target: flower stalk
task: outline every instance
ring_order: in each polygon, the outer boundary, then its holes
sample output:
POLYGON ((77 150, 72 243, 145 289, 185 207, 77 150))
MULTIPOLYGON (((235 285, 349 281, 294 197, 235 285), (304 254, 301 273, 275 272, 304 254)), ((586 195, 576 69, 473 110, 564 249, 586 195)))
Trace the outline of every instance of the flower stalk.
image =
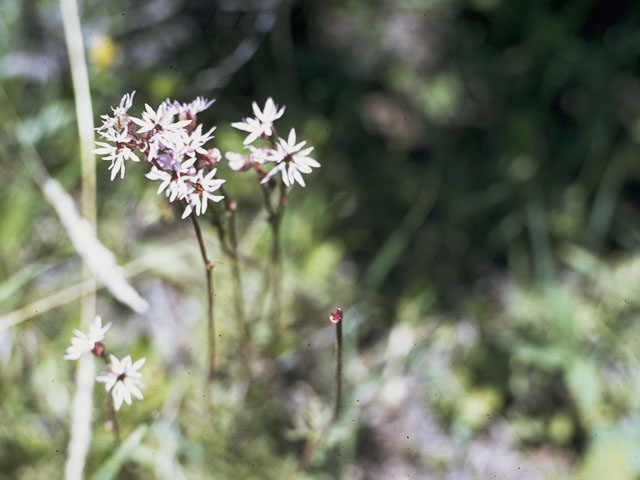
POLYGON ((342 390, 342 325, 343 313, 341 308, 337 308, 337 310, 331 313, 329 317, 330 321, 335 325, 335 394, 333 416, 332 422, 335 422, 339 417, 341 408, 342 390))
POLYGON ((195 215, 190 216, 194 228, 199 246, 204 267, 206 281, 207 295, 207 328, 208 348, 206 378, 210 381, 213 377, 215 372, 216 350, 215 328, 214 309, 214 288, 212 272, 213 266, 208 257, 206 248, 200 225, 195 215))

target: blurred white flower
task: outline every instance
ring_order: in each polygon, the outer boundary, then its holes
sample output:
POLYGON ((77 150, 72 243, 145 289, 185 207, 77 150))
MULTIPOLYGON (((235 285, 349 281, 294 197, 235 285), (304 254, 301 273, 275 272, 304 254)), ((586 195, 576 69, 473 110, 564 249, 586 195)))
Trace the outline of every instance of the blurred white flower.
POLYGON ((280 159, 277 149, 271 148, 272 147, 264 148, 257 148, 253 146, 249 145, 247 148, 251 151, 249 159, 252 165, 257 167, 262 165, 268 162, 275 161, 280 159))
POLYGON ((225 156, 229 163, 230 168, 235 171, 244 171, 253 166, 257 168, 266 163, 272 161, 276 161, 281 158, 276 149, 269 147, 258 148, 251 145, 246 146, 250 151, 250 154, 242 154, 234 152, 227 152, 225 156))
POLYGON ((246 155, 234 152, 228 152, 224 155, 228 162, 231 169, 235 171, 244 171, 248 169, 251 165, 248 154, 246 155))
POLYGON ((282 138, 278 138, 277 153, 272 156, 272 160, 277 162, 276 166, 265 176, 261 183, 265 183, 279 172, 281 172, 283 181, 288 188, 296 182, 304 187, 305 183, 301 173, 307 174, 312 172, 312 168, 317 168, 321 166, 317 161, 308 156, 314 149, 314 147, 302 148, 306 145, 306 141, 296 143, 296 130, 292 128, 286 141, 282 138))
POLYGON ((104 326, 102 324, 102 320, 100 316, 96 316, 89 328, 89 332, 85 334, 85 333, 77 329, 74 329, 75 336, 71 338, 71 346, 66 349, 65 360, 76 360, 86 353, 90 353, 94 350, 96 343, 101 342, 104 338, 111 325, 111 321, 104 326))
POLYGON ((209 108, 215 101, 215 99, 209 100, 202 96, 196 98, 196 99, 189 103, 182 103, 175 100, 172 104, 174 110, 178 115, 183 114, 194 116, 203 111, 209 108))
POLYGON ((145 387, 141 380, 142 375, 138 371, 147 359, 143 358, 133 363, 130 354, 119 361, 114 355, 109 355, 110 362, 107 366, 107 371, 95 378, 97 382, 105 383, 105 390, 112 395, 115 410, 119 410, 124 400, 130 406, 132 403, 132 395, 142 401, 143 395, 140 389, 145 387))
POLYGON ((131 92, 133 93, 128 93, 123 96, 118 107, 112 108, 113 113, 115 118, 121 115, 126 115, 128 111, 131 107, 133 102, 133 98, 136 92, 136 91, 131 92))
POLYGON ((235 128, 249 133, 243 143, 246 145, 251 143, 261 136, 270 137, 274 134, 273 125, 274 121, 282 117, 286 107, 284 105, 280 110, 271 97, 269 97, 266 102, 263 111, 260 110, 257 103, 253 101, 252 106, 255 118, 249 117, 244 119, 240 122, 235 122, 230 125, 235 128))

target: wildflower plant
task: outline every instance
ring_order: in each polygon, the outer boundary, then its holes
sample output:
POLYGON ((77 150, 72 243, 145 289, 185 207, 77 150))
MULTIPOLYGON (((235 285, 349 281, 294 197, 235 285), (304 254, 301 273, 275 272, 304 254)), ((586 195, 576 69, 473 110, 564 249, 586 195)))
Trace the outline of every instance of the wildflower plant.
MULTIPOLYGON (((221 249, 232 261, 232 280, 236 320, 244 327, 247 340, 251 333, 244 303, 235 222, 236 202, 231 199, 224 187, 227 180, 217 176, 219 164, 223 156, 219 149, 209 145, 214 138, 215 127, 205 128, 198 120, 198 115, 212 106, 214 101, 199 96, 189 104, 167 99, 156 108, 146 104, 139 118, 130 114, 135 92, 123 96, 118 106, 112 109, 112 115, 101 115, 102 125, 96 129, 101 138, 94 152, 110 163, 111 180, 124 177, 127 166, 133 163, 150 163, 146 178, 158 182, 157 193, 165 196, 169 202, 182 204, 182 219, 190 218, 196 234, 203 262, 207 286, 208 341, 209 349, 207 369, 211 378, 216 360, 214 315, 213 264, 209 259, 198 217, 206 217, 217 230, 221 249), (222 208, 210 209, 209 204, 220 204, 222 208)), ((269 97, 262 109, 255 101, 252 105, 253 115, 230 125, 248 134, 243 143, 245 151, 224 153, 233 176, 237 172, 256 171, 257 189, 261 191, 272 236, 271 260, 265 271, 263 292, 270 286, 272 293, 272 317, 275 328, 279 327, 281 287, 281 268, 279 230, 287 199, 287 189, 296 184, 305 187, 304 176, 321 165, 310 156, 314 148, 298 140, 295 128, 290 129, 286 139, 278 136, 274 123, 284 115, 286 107, 280 107, 269 97)), ((118 401, 127 400, 128 396, 119 396, 118 401)), ((113 362, 115 372, 121 364, 113 362)))
POLYGON ((143 400, 142 390, 145 386, 142 382, 142 375, 139 370, 145 362, 145 357, 133 362, 131 356, 127 355, 121 360, 112 354, 108 354, 104 342, 105 336, 111 326, 111 321, 103 326, 101 316, 96 316, 87 333, 76 329, 71 340, 71 346, 67 348, 64 360, 78 360, 82 355, 91 354, 101 359, 105 362, 107 370, 96 377, 95 381, 105 384, 105 390, 108 395, 108 405, 106 412, 113 427, 117 442, 119 443, 119 431, 115 412, 121 409, 123 402, 132 405, 132 397, 143 400))
MULTIPOLYGON (((123 177, 132 164, 149 164, 144 177, 156 183, 157 193, 179 208, 181 219, 189 219, 193 226, 203 262, 207 291, 207 330, 208 358, 204 373, 208 380, 213 378, 217 353, 215 340, 213 264, 208 254, 200 221, 205 220, 217 230, 220 249, 231 261, 231 281, 236 321, 243 329, 244 348, 249 345, 251 326, 260 314, 262 303, 270 291, 272 331, 276 332, 280 326, 282 283, 280 228, 290 188, 306 186, 305 176, 321 165, 311 156, 315 148, 299 138, 295 128, 291 128, 284 138, 279 135, 275 123, 283 117, 286 107, 278 105, 269 97, 262 108, 254 101, 252 105, 253 115, 230 125, 247 134, 243 141, 243 150, 222 152, 212 144, 216 127, 206 127, 198 121, 198 115, 212 106, 215 101, 200 97, 187 104, 167 99, 155 108, 147 103, 139 116, 130 115, 135 93, 124 95, 111 114, 101 116, 102 125, 96 129, 100 137, 93 152, 109 163, 111 181, 123 177), (246 309, 242 285, 241 263, 235 217, 237 204, 226 191, 227 180, 254 171, 257 191, 262 197, 272 238, 269 262, 265 264, 261 294, 255 302, 258 309, 246 309), (217 171, 223 158, 228 161, 229 178, 220 178, 217 171)), ((131 405, 134 398, 142 400, 144 386, 140 370, 146 358, 135 361, 130 355, 119 357, 106 351, 103 341, 111 323, 104 325, 98 316, 87 333, 76 330, 64 359, 75 360, 88 353, 103 359, 107 368, 94 379, 105 385, 109 403, 107 410, 118 442, 120 438, 115 414, 124 404, 131 405)), ((336 396, 332 420, 325 430, 337 419, 340 410, 342 366, 341 361, 342 312, 339 308, 329 319, 336 324, 336 396)), ((305 465, 317 444, 308 444, 301 464, 305 465)))

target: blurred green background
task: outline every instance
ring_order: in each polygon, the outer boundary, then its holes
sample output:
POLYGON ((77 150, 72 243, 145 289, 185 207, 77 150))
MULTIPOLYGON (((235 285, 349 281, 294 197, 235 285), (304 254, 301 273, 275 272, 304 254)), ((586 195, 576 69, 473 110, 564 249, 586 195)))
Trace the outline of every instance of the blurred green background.
MULTIPOLYGON (((224 151, 241 148, 242 135, 228 124, 250 114, 250 103, 271 97, 288 107, 278 129, 293 128, 314 147, 322 168, 307 177, 308 188, 293 188, 284 221, 285 328, 275 333, 258 320, 251 336, 258 350, 277 334, 282 348, 263 359, 263 375, 249 382, 236 349, 242 333, 234 323, 228 263, 216 250, 217 311, 224 376, 203 395, 197 373, 204 357, 204 285, 191 225, 180 221, 144 176, 146 165, 131 165, 124 180, 110 182, 105 162, 98 161, 98 234, 123 266, 145 255, 149 264, 130 281, 152 305, 149 313, 138 316, 100 290, 97 311, 114 324, 109 340, 115 350, 145 357, 146 399, 120 411, 123 434, 134 438, 125 455, 115 456, 111 433, 104 429, 104 391, 96 389, 94 437, 87 465, 88 478, 246 478, 451 479, 640 478, 640 323, 640 117, 640 9, 632 0, 324 0, 114 1, 82 0, 80 4, 95 119, 128 92, 136 90, 133 114, 168 97, 188 101, 200 94, 218 101, 198 119, 217 128, 214 144, 224 151), (338 305, 345 309, 345 413, 302 473, 294 471, 308 439, 316 438, 331 408, 333 359, 327 314, 338 305)), ((24 145, 34 145, 50 173, 78 200, 80 184, 79 150, 71 82, 58 1, 4 0, 0 4, 0 82, 22 122, 5 111, 0 114, 0 314, 6 314, 80 281, 80 262, 64 230, 19 158, 24 145)), ((0 331, 0 479, 60 479, 67 448, 74 365, 61 359, 79 319, 79 302, 75 299, 0 331)), ((255 218, 262 201, 253 179, 230 171, 223 162, 218 172, 238 203, 239 227, 246 249, 260 259, 269 247, 269 231, 255 218)), ((257 295, 259 273, 247 267, 245 287, 249 300, 257 295)), ((216 249, 215 233, 208 227, 211 248, 216 249)))

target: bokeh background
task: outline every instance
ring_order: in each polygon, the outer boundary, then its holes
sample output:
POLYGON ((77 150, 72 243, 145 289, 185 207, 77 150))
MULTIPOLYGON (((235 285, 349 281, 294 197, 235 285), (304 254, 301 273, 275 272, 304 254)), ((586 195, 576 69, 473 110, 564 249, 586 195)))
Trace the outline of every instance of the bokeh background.
MULTIPOLYGON (((98 161, 98 234, 152 308, 141 316, 115 301, 105 289, 98 292, 98 313, 114 324, 108 341, 113 350, 145 358, 146 399, 122 410, 121 427, 128 448, 114 453, 112 433, 104 428, 104 391, 96 389, 94 430, 86 478, 244 479, 248 478, 443 479, 640 478, 640 255, 640 9, 631 0, 224 0, 207 2, 172 0, 81 0, 80 6, 95 119, 135 89, 134 114, 169 97, 187 101, 200 94, 218 101, 199 120, 217 127, 215 143, 222 151, 240 149, 243 137, 228 124, 250 114, 250 101, 272 97, 287 108, 281 131, 293 127, 314 147, 322 168, 307 177, 308 188, 293 188, 284 221, 284 327, 276 333, 258 318, 250 339, 262 353, 260 376, 248 379, 238 349, 243 334, 234 321, 227 262, 216 249, 215 231, 205 228, 214 257, 222 376, 203 394, 200 376, 204 354, 204 283, 194 235, 144 177, 145 165, 131 166, 124 180, 110 182, 106 162, 98 161), (345 309, 345 398, 343 415, 316 451, 305 473, 295 471, 307 443, 315 439, 331 412, 333 353, 328 313, 338 305, 345 309), (267 349, 276 335, 278 350, 267 349)), ((20 156, 33 145, 50 174, 78 200, 80 185, 79 145, 68 59, 58 1, 4 0, 0 4, 0 85, 5 93, 0 112, 0 316, 45 299, 0 327, 0 479, 61 479, 68 439, 75 366, 61 358, 80 319, 78 294, 56 303, 56 294, 80 281, 81 262, 65 231, 20 156)), ((238 203, 239 228, 245 252, 263 260, 271 237, 259 213, 262 201, 254 179, 231 172, 223 162, 219 170, 238 203)), ((248 302, 258 294, 260 273, 247 264, 245 282, 248 302)))

